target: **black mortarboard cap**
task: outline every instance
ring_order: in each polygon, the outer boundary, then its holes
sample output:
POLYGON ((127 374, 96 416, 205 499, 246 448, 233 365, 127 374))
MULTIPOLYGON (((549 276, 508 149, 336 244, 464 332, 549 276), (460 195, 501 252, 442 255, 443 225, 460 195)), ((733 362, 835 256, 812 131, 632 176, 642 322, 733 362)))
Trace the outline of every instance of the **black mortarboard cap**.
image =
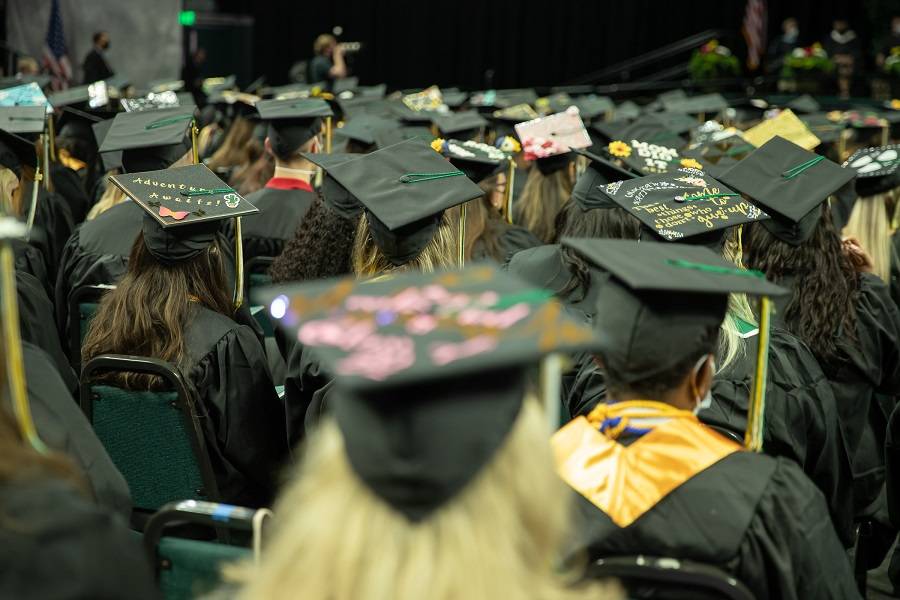
POLYGON ((17 176, 21 177, 21 166, 26 165, 34 168, 38 165, 37 153, 34 141, 25 138, 18 134, 13 133, 0 129, 0 165, 13 171, 17 176))
POLYGON ((476 111, 471 110, 462 112, 442 114, 436 112, 433 117, 433 122, 442 134, 448 136, 454 135, 458 137, 468 138, 473 137, 479 133, 481 129, 487 125, 487 120, 476 111))
POLYGON ((765 219, 767 215, 755 205, 700 170, 689 168, 679 168, 669 173, 610 183, 602 187, 601 192, 617 205, 626 210, 662 239, 671 242, 696 237, 708 240, 711 234, 720 233, 714 238, 719 239, 726 228, 765 219))
POLYGON ((821 111, 821 106, 813 97, 808 94, 804 94, 795 98, 788 102, 786 106, 797 113, 815 113, 821 111))
POLYGON ((543 114, 550 114, 565 111, 568 107, 573 105, 574 103, 570 95, 564 92, 560 92, 544 97, 538 98, 534 103, 536 109, 543 114))
POLYGON ((843 168, 824 157, 814 154, 779 136, 775 136, 719 177, 722 182, 750 198, 767 211, 771 219, 762 223, 775 237, 794 245, 799 245, 811 235, 819 218, 822 203, 834 192, 852 180, 856 175, 855 171, 843 168))
POLYGON ((359 80, 358 77, 345 77, 334 80, 332 84, 332 92, 336 95, 344 92, 353 91, 358 87, 359 80))
POLYGON ((460 107, 468 100, 469 96, 468 92, 456 91, 451 91, 443 90, 442 97, 444 104, 453 109, 460 107))
POLYGON ((693 158, 701 162, 704 171, 715 177, 733 166, 752 152, 756 148, 739 135, 722 132, 726 137, 714 136, 701 143, 692 146, 688 149, 680 151, 682 156, 693 158))
POLYGON ((12 106, 0 107, 0 130, 25 136, 32 137, 43 132, 45 127, 46 117, 46 107, 42 105, 35 106, 12 106))
POLYGON ((276 155, 284 157, 292 154, 321 131, 323 118, 332 116, 332 111, 328 103, 320 99, 291 99, 287 100, 264 100, 257 103, 256 107, 261 119, 269 123, 268 136, 276 155))
POLYGON ((514 88, 512 89, 506 89, 496 90, 494 98, 494 105, 499 108, 507 108, 519 104, 527 104, 534 105, 538 98, 537 92, 530 88, 514 88))
POLYGON ((49 103, 55 108, 59 108, 86 103, 92 108, 102 108, 108 104, 108 98, 107 85, 105 81, 100 81, 89 84, 70 88, 50 94, 48 98, 49 103))
POLYGON ((364 206, 369 217, 369 228, 374 240, 385 255, 395 266, 403 265, 419 255, 432 239, 444 210, 482 196, 484 191, 430 147, 428 142, 412 139, 376 151, 328 169, 328 173, 364 206))
POLYGON ((594 350, 596 333, 569 316, 551 295, 491 266, 478 265, 459 271, 399 274, 387 280, 364 282, 349 278, 264 290, 255 298, 265 304, 278 326, 308 349, 335 378, 333 413, 344 438, 344 446, 350 466, 373 493, 412 522, 421 521, 458 496, 490 464, 512 430, 521 409, 529 373, 547 353, 594 350), (328 335, 329 331, 344 331, 341 336, 328 335))
POLYGON ((495 174, 508 165, 510 158, 505 152, 493 146, 487 144, 471 141, 451 140, 435 140, 433 147, 449 160, 453 165, 464 172, 468 178, 477 183, 495 174))
POLYGON ((892 145, 865 148, 857 150, 842 166, 855 171, 857 176, 855 186, 857 194, 861 197, 867 197, 892 190, 900 185, 900 145, 894 144, 892 145))
POLYGON ((663 100, 662 103, 666 111, 676 113, 699 114, 704 114, 710 118, 721 111, 726 109, 729 105, 725 98, 721 94, 715 93, 710 93, 691 97, 663 100))
MULTIPOLYGON (((94 123, 91 127, 96 140, 96 144, 98 148, 102 147, 104 141, 113 124, 113 119, 106 119, 94 123)), ((100 157, 105 171, 122 168, 122 151, 111 151, 104 153, 100 153, 100 157)))
POLYGON ((599 289, 593 325, 598 332, 599 352, 605 364, 629 385, 665 372, 695 353, 713 350, 701 344, 708 343, 705 334, 709 328, 718 326, 725 317, 729 292, 771 296, 781 295, 786 291, 767 281, 761 273, 739 269, 711 250, 702 246, 620 240, 580 239, 564 238, 561 242, 612 277, 599 289))
POLYGON ((329 168, 360 158, 358 154, 334 153, 329 154, 321 153, 302 153, 303 157, 323 169, 323 176, 320 191, 324 203, 336 213, 348 219, 356 218, 362 211, 363 207, 355 197, 329 174, 329 168))
POLYGON ((376 145, 376 132, 400 126, 396 121, 373 115, 361 114, 344 123, 342 127, 334 130, 333 131, 336 138, 344 138, 354 140, 368 146, 376 145))
POLYGON ((0 78, 0 89, 5 89, 31 83, 35 83, 41 88, 47 87, 52 81, 52 76, 44 74, 39 74, 37 75, 18 75, 2 78, 0 78))
POLYGON ((405 126, 397 124, 389 128, 382 128, 375 131, 375 143, 379 149, 388 147, 407 140, 416 139, 428 144, 432 141, 434 137, 432 132, 429 128, 422 126, 405 126))
POLYGON ((191 138, 190 131, 193 123, 195 107, 177 107, 166 109, 151 110, 132 113, 121 113, 117 114, 100 148, 100 153, 122 151, 122 167, 129 172, 153 171, 163 169, 174 163, 191 148, 191 138))
POLYGON ((582 118, 586 120, 592 120, 605 115, 611 113, 615 110, 615 105, 609 97, 603 96, 590 95, 575 99, 572 103, 577 107, 582 118))
MULTIPOLYGON (((621 160, 631 169, 643 175, 665 173, 680 167, 690 167, 699 168, 703 165, 694 159, 686 159, 681 156, 677 148, 657 142, 648 142, 633 136, 627 136, 622 140, 614 140, 607 145, 607 152, 613 157, 621 160)), ((649 139, 658 139, 658 135, 649 137, 649 139)))
POLYGON ((595 154, 582 149, 575 152, 588 158, 590 162, 585 170, 578 178, 573 189, 572 198, 583 210, 615 208, 619 207, 604 192, 606 185, 613 182, 634 179, 636 175, 595 154))
POLYGON ((622 120, 637 119, 641 114, 641 110, 640 106, 631 100, 627 100, 617 105, 614 112, 613 119, 617 121, 622 120))
POLYGON ((811 114, 804 114, 800 118, 812 133, 824 143, 833 143, 838 141, 842 132, 846 129, 846 124, 841 120, 836 120, 830 117, 828 113, 815 113, 811 114))
POLYGON ((204 252, 214 241, 224 219, 260 212, 254 206, 229 187, 204 165, 198 164, 175 168, 110 176, 109 180, 140 206, 145 212, 142 230, 146 248, 160 263, 167 264, 188 260, 204 252))
POLYGON ((402 121, 407 124, 414 125, 430 125, 433 117, 436 113, 431 110, 414 110, 400 101, 392 101, 389 105, 394 117, 402 121))

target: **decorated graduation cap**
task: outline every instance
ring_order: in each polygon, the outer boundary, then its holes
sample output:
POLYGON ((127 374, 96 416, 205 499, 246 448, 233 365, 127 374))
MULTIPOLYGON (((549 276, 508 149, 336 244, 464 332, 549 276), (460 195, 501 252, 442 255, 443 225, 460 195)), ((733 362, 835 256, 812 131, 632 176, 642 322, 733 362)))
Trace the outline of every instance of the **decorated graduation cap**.
POLYGON ((573 107, 563 112, 517 124, 514 129, 522 145, 523 155, 526 160, 535 161, 538 169, 546 176, 566 167, 573 158, 572 150, 589 147, 592 142, 577 109, 573 107))
POLYGON ((177 107, 175 108, 117 114, 99 149, 101 153, 122 151, 122 167, 128 172, 154 171, 168 167, 192 148, 192 133, 194 118, 194 107, 177 107))
POLYGON ((668 173, 611 183, 601 187, 601 191, 610 200, 631 214, 656 235, 669 242, 688 240, 715 245, 720 243, 725 230, 731 227, 768 218, 765 213, 738 193, 729 189, 702 171, 691 168, 679 168, 668 173))
POLYGON ((323 119, 330 119, 333 113, 327 102, 320 99, 311 98, 307 99, 271 100, 263 100, 257 103, 256 108, 262 120, 269 122, 268 137, 277 157, 288 157, 294 153, 322 130, 323 119))
POLYGON ((432 148, 439 152, 448 159, 454 166, 463 171, 470 180, 477 183, 494 175, 501 171, 509 164, 510 155, 495 147, 488 144, 472 141, 467 141, 450 139, 446 140, 438 138, 432 144, 432 148))
POLYGON ((715 177, 731 167, 754 151, 755 147, 738 134, 723 131, 718 135, 713 135, 705 141, 692 146, 688 149, 681 151, 682 156, 693 158, 702 163, 704 170, 715 177))
POLYGON ((433 123, 443 135, 453 136, 460 138, 471 138, 479 135, 487 124, 487 120, 476 111, 462 111, 462 112, 442 114, 438 113, 433 117, 433 123))
POLYGON ((775 136, 736 165, 718 177, 723 183, 747 196, 767 211, 772 218, 762 223, 773 235, 792 245, 800 245, 812 234, 821 213, 821 205, 830 195, 849 182, 857 175, 853 169, 845 169, 824 157, 816 155, 781 137, 775 136))
POLYGON ((42 89, 37 83, 31 82, 4 89, 0 89, 0 106, 44 106, 49 103, 42 89))
MULTIPOLYGON (((412 139, 376 151, 353 160, 326 168, 327 173, 361 203, 367 214, 370 234, 387 259, 396 266, 406 264, 420 254, 431 241, 445 210, 482 196, 484 192, 459 170, 431 148, 428 142, 412 139)), ((459 237, 465 236, 462 225, 459 237)), ((464 244, 460 243, 460 256, 464 244)))
POLYGON ((867 197, 886 192, 900 186, 900 145, 893 145, 865 148, 857 150, 841 167, 855 170, 857 177, 855 184, 857 194, 861 197, 867 197))
POLYGON ((610 279, 599 289, 593 326, 598 332, 599 352, 606 366, 624 380, 620 383, 631 384, 667 371, 690 356, 712 350, 705 334, 710 328, 718 326, 725 319, 730 292, 761 296, 760 340, 746 440, 749 449, 761 451, 768 346, 769 296, 782 296, 785 290, 767 281, 762 273, 740 269, 722 259, 720 255, 702 246, 619 240, 579 239, 565 238, 562 242, 595 266, 609 273, 610 279))
POLYGON ((612 141, 607 145, 606 150, 613 158, 620 160, 630 168, 644 175, 665 173, 680 167, 702 168, 702 164, 695 159, 682 157, 677 148, 660 143, 650 142, 630 136, 625 138, 612 141))
POLYGON ((782 110, 777 116, 760 123, 744 132, 745 139, 756 147, 761 147, 774 137, 779 136, 796 144, 807 150, 811 150, 819 145, 820 141, 790 109, 782 110))
POLYGON ((88 84, 70 88, 50 94, 48 100, 54 108, 61 108, 65 106, 80 105, 86 105, 87 108, 96 109, 105 107, 109 101, 107 85, 105 81, 98 81, 88 84))
POLYGON ((400 274, 386 281, 362 282, 348 278, 262 291, 259 296, 280 328, 302 343, 336 379, 332 410, 343 437, 346 454, 353 471, 374 494, 412 522, 421 521, 465 491, 501 449, 521 411, 531 372, 547 354, 594 349, 595 332, 570 317, 553 296, 491 266, 477 265, 458 271, 400 274), (337 330, 350 335, 332 335, 337 330))
POLYGON ((578 178, 573 189, 572 198, 583 210, 615 208, 619 205, 612 201, 609 196, 604 192, 606 185, 613 182, 630 180, 638 176, 597 155, 585 150, 581 149, 574 152, 590 159, 587 168, 578 178))

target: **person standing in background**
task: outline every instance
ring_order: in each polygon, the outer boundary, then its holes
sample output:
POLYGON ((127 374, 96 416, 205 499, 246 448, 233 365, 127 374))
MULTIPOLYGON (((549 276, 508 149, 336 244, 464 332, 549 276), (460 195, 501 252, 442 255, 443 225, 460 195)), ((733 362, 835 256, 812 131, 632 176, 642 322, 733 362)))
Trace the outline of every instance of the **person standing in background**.
POLYGON ((93 48, 86 56, 83 63, 83 83, 88 84, 111 77, 115 74, 110 67, 105 57, 105 52, 109 49, 110 43, 110 39, 108 33, 104 31, 100 31, 93 34, 93 48))
POLYGON ((331 89, 333 80, 347 77, 347 70, 344 58, 344 51, 342 46, 332 34, 322 34, 317 37, 313 44, 314 56, 308 66, 308 79, 309 83, 327 82, 327 89, 331 89))

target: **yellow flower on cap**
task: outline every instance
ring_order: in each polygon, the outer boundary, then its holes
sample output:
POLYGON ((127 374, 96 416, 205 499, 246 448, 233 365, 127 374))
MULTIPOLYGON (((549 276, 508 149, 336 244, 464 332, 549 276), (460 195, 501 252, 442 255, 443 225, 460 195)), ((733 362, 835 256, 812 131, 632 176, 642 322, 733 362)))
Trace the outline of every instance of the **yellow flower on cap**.
POLYGON ((630 156, 632 151, 629 145, 622 141, 611 141, 608 146, 608 150, 610 154, 616 157, 625 158, 630 156))
POLYGON ((444 141, 445 140, 441 138, 437 138, 432 141, 431 146, 436 152, 442 152, 444 141))
POLYGON ((702 164, 696 160, 692 158, 688 158, 684 159, 681 159, 680 164, 682 167, 691 168, 702 170, 703 168, 702 164))

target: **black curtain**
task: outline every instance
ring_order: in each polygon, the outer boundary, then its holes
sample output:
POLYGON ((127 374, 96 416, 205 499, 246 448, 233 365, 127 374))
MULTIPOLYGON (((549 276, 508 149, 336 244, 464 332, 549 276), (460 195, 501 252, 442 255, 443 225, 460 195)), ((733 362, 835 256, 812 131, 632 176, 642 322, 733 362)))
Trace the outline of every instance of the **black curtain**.
MULTIPOLYGON (((310 57, 313 38, 338 26, 343 27, 342 41, 362 41, 365 49, 353 58, 352 67, 363 83, 387 82, 391 88, 419 88, 433 83, 443 86, 457 85, 468 89, 557 85, 709 28, 721 28, 730 32, 725 41, 737 53, 744 54, 744 45, 739 33, 745 6, 742 0, 546 0, 539 2, 516 0, 459 0, 455 2, 430 2, 402 0, 347 0, 312 3, 293 0, 219 0, 220 10, 254 16, 254 68, 274 84, 285 82, 292 63, 310 57)), ((793 15, 799 19, 803 41, 810 42, 824 38, 835 15, 846 15, 859 34, 867 41, 887 32, 890 13, 900 13, 900 0, 769 0, 769 36, 777 35, 782 18, 793 15)))

